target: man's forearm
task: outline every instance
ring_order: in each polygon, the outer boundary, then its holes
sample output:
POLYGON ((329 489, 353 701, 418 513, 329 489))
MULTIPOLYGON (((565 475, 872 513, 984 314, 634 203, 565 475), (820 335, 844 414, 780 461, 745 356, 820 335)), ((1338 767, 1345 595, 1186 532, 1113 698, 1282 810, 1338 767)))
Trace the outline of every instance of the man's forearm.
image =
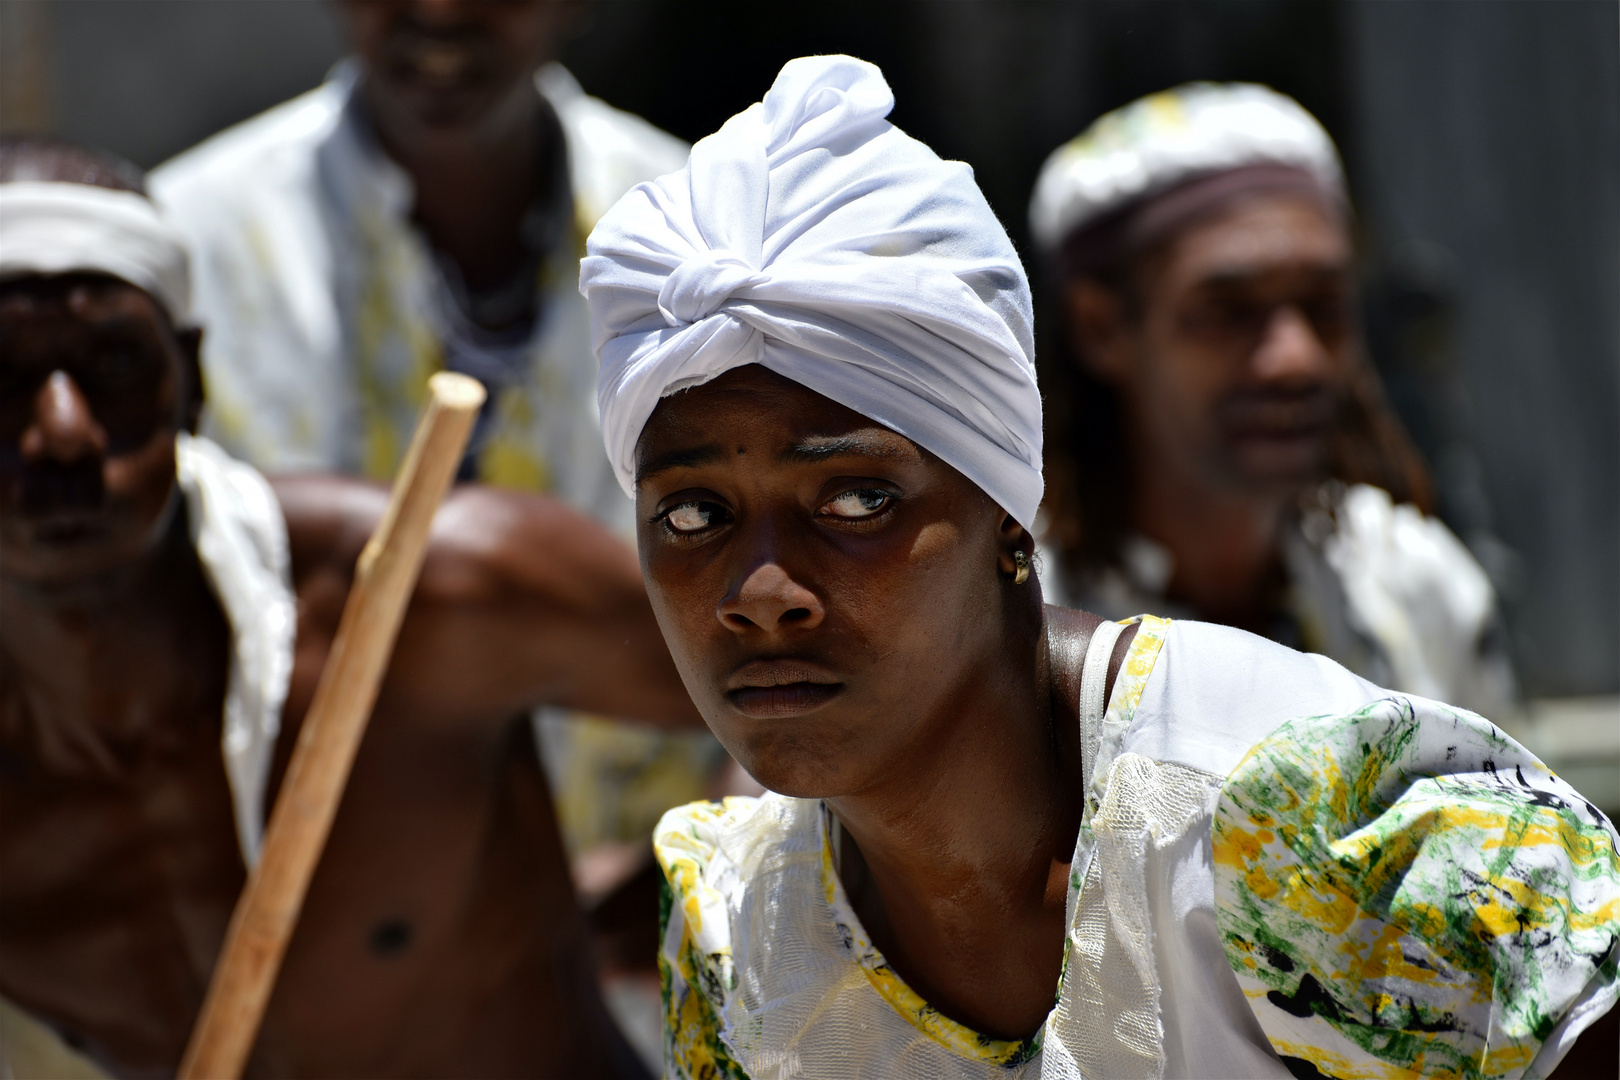
MULTIPOLYGON (((555 499, 467 485, 451 493, 435 521, 431 545, 384 685, 383 701, 415 711, 475 720, 548 704, 670 727, 701 728, 702 722, 680 682, 651 611, 634 554, 628 546, 597 523, 555 499)), ((300 597, 300 638, 328 638, 361 548, 387 501, 378 486, 335 477, 298 477, 275 482, 288 518, 300 597)))

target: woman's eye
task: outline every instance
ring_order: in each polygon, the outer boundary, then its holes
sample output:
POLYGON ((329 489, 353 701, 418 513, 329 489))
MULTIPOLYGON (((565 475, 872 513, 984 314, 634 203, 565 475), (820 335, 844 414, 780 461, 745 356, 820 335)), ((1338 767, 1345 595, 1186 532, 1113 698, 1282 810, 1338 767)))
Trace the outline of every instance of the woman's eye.
POLYGON ((719 508, 714 504, 694 501, 677 505, 664 513, 664 520, 672 531, 681 534, 688 534, 702 531, 717 523, 719 518, 719 508))
POLYGON ((824 512, 836 517, 846 519, 858 519, 871 517, 882 511, 893 501, 894 497, 891 493, 878 489, 858 489, 844 492, 831 500, 822 508, 824 512))

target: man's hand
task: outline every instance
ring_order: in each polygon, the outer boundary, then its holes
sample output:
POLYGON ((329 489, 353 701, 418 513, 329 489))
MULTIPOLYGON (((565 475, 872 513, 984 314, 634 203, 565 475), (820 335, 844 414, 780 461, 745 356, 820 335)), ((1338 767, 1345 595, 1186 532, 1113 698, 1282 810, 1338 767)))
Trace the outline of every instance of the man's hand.
MULTIPOLYGON (((431 543, 378 704, 447 717, 504 718, 538 705, 547 704, 672 727, 698 729, 703 725, 677 674, 650 608, 633 549, 599 524, 555 499, 468 485, 451 491, 434 522, 431 543)), ((372 484, 329 476, 298 476, 272 481, 287 518, 299 612, 299 671, 317 673, 337 624, 359 554, 386 505, 386 490, 372 484)))

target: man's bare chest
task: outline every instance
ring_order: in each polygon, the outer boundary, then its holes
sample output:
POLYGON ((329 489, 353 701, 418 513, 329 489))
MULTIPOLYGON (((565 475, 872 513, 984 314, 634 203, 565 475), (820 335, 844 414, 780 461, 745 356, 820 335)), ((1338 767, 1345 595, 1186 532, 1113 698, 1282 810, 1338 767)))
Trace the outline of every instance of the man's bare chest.
POLYGON ((60 723, 16 684, 0 685, 0 918, 0 991, 116 1062, 129 1065, 172 1065, 198 1004, 244 874, 219 742, 221 700, 211 687, 173 696, 109 695, 111 704, 160 715, 104 719, 102 730, 150 735, 94 739, 89 725, 60 723))

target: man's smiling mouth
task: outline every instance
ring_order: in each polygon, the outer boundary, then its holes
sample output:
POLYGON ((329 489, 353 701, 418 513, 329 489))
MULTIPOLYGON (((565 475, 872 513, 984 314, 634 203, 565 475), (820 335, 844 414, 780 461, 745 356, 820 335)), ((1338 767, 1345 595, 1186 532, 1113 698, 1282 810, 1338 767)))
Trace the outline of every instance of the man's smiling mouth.
POLYGON ((727 681, 726 697, 737 710, 748 716, 761 719, 799 716, 817 709, 843 692, 844 684, 825 668, 812 662, 785 658, 753 660, 740 666, 727 681))

